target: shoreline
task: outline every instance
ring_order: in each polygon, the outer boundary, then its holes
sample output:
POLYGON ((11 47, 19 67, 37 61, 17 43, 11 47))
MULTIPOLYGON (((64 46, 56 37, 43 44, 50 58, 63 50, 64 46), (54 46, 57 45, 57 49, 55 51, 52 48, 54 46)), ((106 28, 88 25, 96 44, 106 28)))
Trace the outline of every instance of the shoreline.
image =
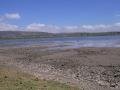
POLYGON ((39 47, 31 46, 33 47, 28 47, 20 48, 22 47, 16 48, 0 48, 0 65, 6 65, 17 68, 24 72, 34 75, 42 79, 58 81, 63 83, 67 83, 67 84, 79 86, 80 88, 84 88, 84 90, 115 90, 120 89, 120 48, 90 48, 86 48, 58 50, 48 50, 47 51, 46 47, 42 47, 38 46, 39 47), (46 50, 42 50, 42 49, 46 49, 46 50))

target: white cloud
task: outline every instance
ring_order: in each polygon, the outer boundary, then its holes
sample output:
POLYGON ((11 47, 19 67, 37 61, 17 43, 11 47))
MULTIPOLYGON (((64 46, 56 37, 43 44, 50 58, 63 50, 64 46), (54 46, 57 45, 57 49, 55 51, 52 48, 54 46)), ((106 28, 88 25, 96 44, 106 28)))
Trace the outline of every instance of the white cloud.
MULTIPOLYGON (((109 25, 102 24, 94 25, 81 25, 69 26, 65 26, 61 27, 54 25, 49 25, 38 23, 33 23, 28 25, 24 27, 18 27, 17 25, 13 25, 4 23, 4 21, 11 19, 12 20, 16 19, 20 19, 21 17, 19 13, 7 13, 3 15, 0 15, 0 31, 13 31, 17 30, 32 31, 44 32, 57 33, 65 33, 80 32, 106 32, 119 31, 120 33, 120 22, 109 25)), ((119 14, 116 16, 120 16, 119 14)))
POLYGON ((45 27, 47 26, 44 24, 37 23, 39 24, 35 23, 33 23, 27 26, 28 31, 29 30, 38 30, 45 27))
POLYGON ((110 25, 106 25, 100 24, 98 25, 83 25, 82 28, 87 29, 100 29, 105 28, 103 29, 111 27, 110 25))
POLYGON ((29 25, 26 27, 27 32, 28 31, 34 31, 45 32, 58 33, 60 28, 58 26, 52 25, 48 25, 37 23, 33 23, 29 25))
POLYGON ((116 23, 113 25, 117 26, 120 26, 120 22, 116 23))
POLYGON ((77 29, 79 27, 77 26, 65 26, 66 29, 77 29))
POLYGON ((98 25, 83 25, 79 26, 81 25, 77 26, 68 26, 60 27, 53 25, 47 25, 38 23, 35 23, 28 25, 25 30, 30 31, 36 31, 43 32, 58 33, 65 33, 80 32, 109 32, 116 31, 120 31, 120 23, 117 23, 109 25, 100 24, 98 25))
POLYGON ((95 27, 91 25, 83 25, 82 28, 87 29, 95 29, 95 27))
POLYGON ((0 15, 0 22, 4 22, 4 21, 12 19, 10 20, 19 19, 21 18, 21 17, 19 13, 7 13, 3 15, 0 15))
MULTIPOLYGON (((20 19, 20 17, 19 13, 7 13, 3 15, 0 15, 0 31, 15 31, 20 30, 20 29, 17 25, 13 25, 8 23, 5 23, 6 20, 11 19, 20 19)), ((21 30, 22 30, 23 29, 21 29, 21 30)))
POLYGON ((3 16, 5 16, 5 18, 10 19, 20 19, 21 17, 19 13, 7 13, 3 16))
MULTIPOLYGON (((13 25, 4 23, 4 21, 8 20, 9 19, 13 20, 16 19, 20 19, 21 17, 19 13, 7 13, 3 15, 0 15, 0 31, 14 31, 18 30, 31 31, 46 32, 55 33, 65 33, 80 32, 106 32, 119 31, 120 33, 120 22, 109 25, 102 24, 94 25, 81 25, 69 26, 65 26, 61 27, 54 25, 49 25, 38 23, 33 23, 28 25, 24 27, 18 27, 17 25, 13 25)), ((116 16, 120 16, 119 14, 116 16)))
POLYGON ((120 33, 120 23, 117 23, 109 25, 99 24, 101 25, 86 25, 72 26, 67 26, 61 27, 54 25, 49 25, 37 23, 33 23, 28 25, 24 27, 18 27, 17 25, 13 25, 4 23, 0 23, 0 31, 27 31, 42 32, 57 33, 68 33, 83 32, 106 32, 119 31, 120 33))
POLYGON ((106 25, 102 24, 96 25, 86 25, 72 26, 68 26, 60 27, 53 25, 47 25, 38 23, 34 23, 29 25, 28 25, 25 30, 30 31, 36 31, 43 32, 58 33, 65 33, 80 32, 109 32, 116 31, 120 31, 120 23, 116 23, 111 25, 106 25))
POLYGON ((0 23, 0 31, 17 31, 19 29, 17 25, 6 24, 4 23, 0 23))

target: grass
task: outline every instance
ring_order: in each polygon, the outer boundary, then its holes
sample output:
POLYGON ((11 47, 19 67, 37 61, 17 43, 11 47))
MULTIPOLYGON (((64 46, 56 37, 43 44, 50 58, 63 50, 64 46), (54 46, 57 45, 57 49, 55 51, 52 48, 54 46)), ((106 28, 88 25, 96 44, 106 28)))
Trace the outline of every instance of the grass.
POLYGON ((0 90, 79 90, 77 87, 73 87, 63 84, 53 81, 40 80, 37 78, 33 76, 23 73, 20 72, 16 70, 8 68, 9 67, 0 67, 0 90))

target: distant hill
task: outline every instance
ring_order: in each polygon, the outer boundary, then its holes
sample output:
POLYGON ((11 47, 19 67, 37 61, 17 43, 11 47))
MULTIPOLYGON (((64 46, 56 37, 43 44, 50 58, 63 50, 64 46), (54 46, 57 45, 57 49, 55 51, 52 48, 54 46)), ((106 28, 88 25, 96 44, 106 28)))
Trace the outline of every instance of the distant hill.
POLYGON ((32 32, 18 31, 0 31, 0 39, 19 39, 32 38, 40 38, 53 37, 53 34, 52 33, 38 32, 32 32))
POLYGON ((111 35, 115 36, 116 35, 120 35, 120 32, 108 32, 94 33, 57 33, 57 34, 42 32, 32 32, 18 31, 0 31, 0 39, 20 39, 35 38, 48 38, 63 37, 74 37, 89 36, 102 36, 111 35))

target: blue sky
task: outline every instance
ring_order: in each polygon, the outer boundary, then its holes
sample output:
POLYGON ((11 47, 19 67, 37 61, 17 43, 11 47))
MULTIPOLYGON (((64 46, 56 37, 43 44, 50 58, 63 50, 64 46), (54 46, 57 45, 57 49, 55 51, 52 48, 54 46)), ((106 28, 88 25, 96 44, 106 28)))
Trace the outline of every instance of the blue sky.
POLYGON ((35 22, 43 23, 48 24, 63 25, 67 25, 92 24, 103 24, 116 22, 120 20, 120 17, 115 16, 119 14, 120 14, 120 0, 0 0, 0 14, 8 13, 12 13, 16 12, 20 14, 22 18, 21 19, 18 23, 23 25, 25 24, 29 24, 35 22))
POLYGON ((120 0, 0 0, 0 16, 4 16, 6 14, 14 13, 19 15, 19 19, 13 20, 8 19, 6 20, 1 21, 5 23, 14 24, 20 26, 25 26, 34 23, 40 23, 49 25, 66 26, 85 25, 90 25, 107 24, 111 24, 115 23, 120 22, 120 0))

